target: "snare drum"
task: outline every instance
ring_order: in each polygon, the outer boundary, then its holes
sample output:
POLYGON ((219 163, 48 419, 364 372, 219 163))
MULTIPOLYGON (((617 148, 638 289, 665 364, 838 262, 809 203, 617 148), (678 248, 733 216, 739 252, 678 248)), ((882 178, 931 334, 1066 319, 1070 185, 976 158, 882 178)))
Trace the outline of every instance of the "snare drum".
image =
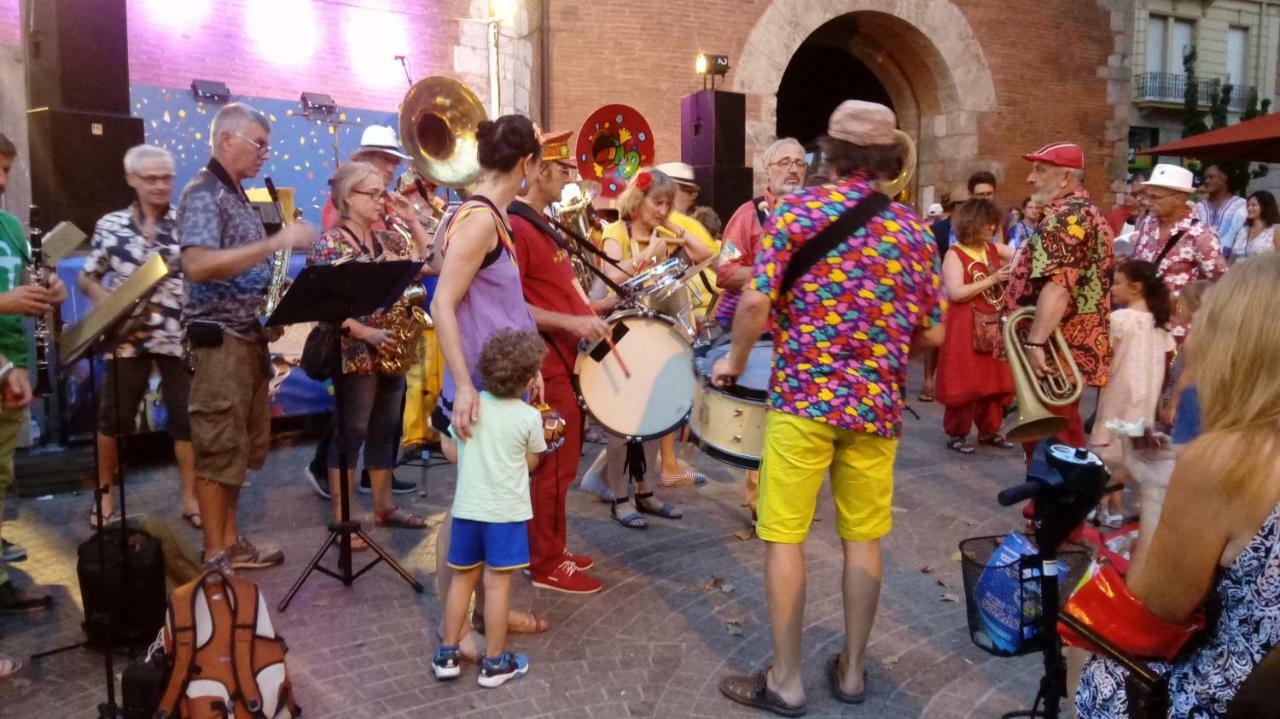
POLYGON ((709 456, 732 465, 752 469, 759 467, 763 446, 768 394, 773 367, 773 341, 761 341, 751 349, 746 368, 733 387, 717 388, 712 383, 712 370, 715 362, 728 354, 730 347, 727 343, 711 349, 696 361, 694 368, 698 376, 690 422, 690 428, 696 442, 709 456))
POLYGON ((625 438, 647 440, 663 436, 675 430, 687 417, 691 408, 695 381, 688 369, 693 360, 692 338, 680 323, 670 317, 649 311, 635 309, 616 313, 607 319, 614 348, 603 340, 581 347, 574 368, 573 385, 585 410, 607 431, 625 438))
POLYGON ((651 306, 664 300, 684 284, 682 276, 689 267, 682 258, 670 258, 629 278, 620 285, 627 297, 651 306))

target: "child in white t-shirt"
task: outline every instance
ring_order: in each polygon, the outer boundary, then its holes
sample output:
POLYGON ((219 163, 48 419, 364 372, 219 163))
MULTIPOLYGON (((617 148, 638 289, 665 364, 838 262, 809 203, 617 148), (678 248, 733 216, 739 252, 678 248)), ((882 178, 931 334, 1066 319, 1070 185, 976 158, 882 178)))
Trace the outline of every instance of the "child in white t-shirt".
POLYGON ((534 387, 546 351, 545 344, 537 334, 529 331, 499 330, 486 341, 477 365, 485 390, 479 395, 479 421, 472 424, 471 437, 464 442, 455 435, 458 449, 457 485, 452 510, 452 536, 446 563, 454 570, 444 605, 442 642, 432 662, 436 679, 453 679, 460 675, 459 643, 470 599, 483 575, 485 591, 485 630, 487 654, 481 662, 479 685, 494 688, 527 672, 528 662, 526 655, 504 651, 511 594, 511 573, 529 565, 529 549, 526 523, 532 516, 529 485, 530 473, 546 446, 541 413, 520 398, 534 387))

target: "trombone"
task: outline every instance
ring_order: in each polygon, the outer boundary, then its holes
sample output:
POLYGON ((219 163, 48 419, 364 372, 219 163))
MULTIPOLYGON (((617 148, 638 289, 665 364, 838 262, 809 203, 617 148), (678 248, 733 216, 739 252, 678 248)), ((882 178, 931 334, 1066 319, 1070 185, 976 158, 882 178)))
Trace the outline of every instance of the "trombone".
POLYGON ((1055 434, 1065 428, 1067 420, 1048 411, 1047 406, 1060 407, 1078 402, 1085 388, 1082 376, 1060 329, 1055 329, 1044 349, 1049 370, 1044 377, 1037 377, 1028 357, 1024 346, 1035 312, 1033 307, 1023 307, 1006 318, 1003 330, 1003 338, 1014 381, 1018 413, 1017 424, 1006 434, 1010 440, 1022 442, 1036 441, 1055 434))

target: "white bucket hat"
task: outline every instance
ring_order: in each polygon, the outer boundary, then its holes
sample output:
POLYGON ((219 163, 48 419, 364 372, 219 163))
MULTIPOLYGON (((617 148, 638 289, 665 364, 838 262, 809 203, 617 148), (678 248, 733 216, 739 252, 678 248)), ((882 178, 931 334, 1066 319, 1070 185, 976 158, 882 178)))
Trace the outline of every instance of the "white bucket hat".
POLYGON ((693 167, 686 163, 680 162, 668 162, 656 166, 655 169, 667 175, 674 181, 680 184, 689 185, 698 187, 693 167))
POLYGON ((394 130, 386 126, 372 125, 365 128, 362 134, 360 150, 365 151, 378 151, 406 160, 413 159, 402 151, 394 130))
POLYGON ((1149 180, 1141 184, 1145 187, 1154 187, 1186 193, 1191 193, 1195 192, 1193 172, 1180 166, 1171 164, 1158 164, 1153 169, 1149 180))

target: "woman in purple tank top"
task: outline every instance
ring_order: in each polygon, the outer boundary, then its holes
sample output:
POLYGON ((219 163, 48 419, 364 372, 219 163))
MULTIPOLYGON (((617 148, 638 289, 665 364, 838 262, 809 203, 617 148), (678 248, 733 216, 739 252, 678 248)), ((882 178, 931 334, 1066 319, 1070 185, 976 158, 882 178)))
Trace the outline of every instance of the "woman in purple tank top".
MULTIPOLYGON (((505 210, 515 198, 529 164, 540 156, 541 144, 531 120, 518 114, 480 123, 477 132, 479 160, 483 173, 470 199, 456 211, 444 229, 443 262, 431 309, 437 338, 446 363, 440 402, 432 423, 440 431, 443 451, 452 462, 457 460, 450 430, 465 441, 470 435, 471 425, 479 420, 478 395, 483 386, 476 370, 481 349, 492 333, 505 328, 536 331, 536 326, 526 306, 511 241, 510 223, 505 210)), ((451 537, 451 517, 446 516, 437 539, 437 592, 443 601, 452 573, 446 561, 451 537)), ((548 625, 536 615, 510 610, 507 631, 524 633, 544 631, 548 625)), ((474 661, 480 651, 470 627, 466 627, 459 647, 464 657, 474 661)), ((534 394, 541 394, 541 376, 534 394)), ((482 621, 478 609, 473 621, 482 621)))

